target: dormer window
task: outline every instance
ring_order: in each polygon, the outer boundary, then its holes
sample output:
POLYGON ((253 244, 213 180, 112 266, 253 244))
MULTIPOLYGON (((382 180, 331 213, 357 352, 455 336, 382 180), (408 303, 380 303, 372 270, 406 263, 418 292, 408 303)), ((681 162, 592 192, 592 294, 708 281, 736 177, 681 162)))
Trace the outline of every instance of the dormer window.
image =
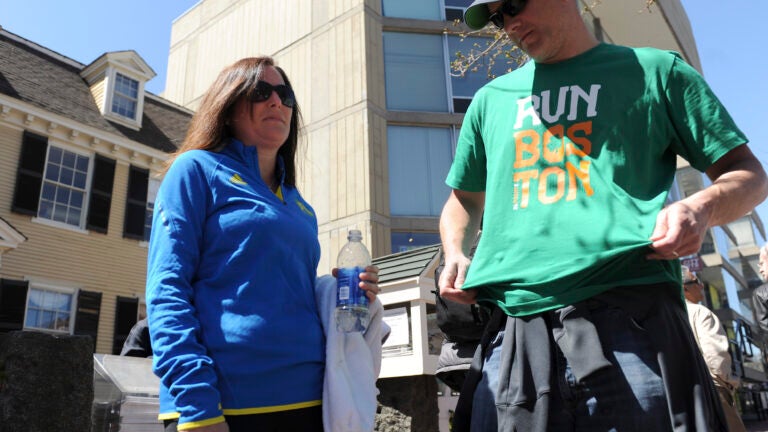
POLYGON ((85 68, 79 73, 88 83, 92 95, 101 113, 106 119, 137 130, 141 127, 142 123, 144 102, 145 98, 144 89, 146 82, 156 75, 155 73, 136 52, 132 51, 107 52, 85 68))
POLYGON ((112 112, 132 120, 136 120, 136 114, 138 102, 139 82, 117 72, 116 74, 113 99, 112 100, 112 112))

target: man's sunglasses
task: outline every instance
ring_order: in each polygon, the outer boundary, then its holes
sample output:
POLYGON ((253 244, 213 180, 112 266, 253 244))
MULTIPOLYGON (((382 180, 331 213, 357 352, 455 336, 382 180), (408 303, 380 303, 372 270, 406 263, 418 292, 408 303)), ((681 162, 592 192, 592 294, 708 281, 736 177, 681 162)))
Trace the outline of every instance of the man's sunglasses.
POLYGON ((276 92, 282 104, 287 107, 292 108, 295 106, 295 96, 291 88, 284 84, 276 85, 272 85, 264 81, 258 81, 255 86, 247 95, 248 99, 253 103, 267 101, 270 97, 273 91, 276 92))
POLYGON ((489 21, 498 29, 504 29, 504 19, 503 15, 513 17, 522 12, 526 4, 526 0, 505 0, 502 4, 494 13, 489 16, 489 21))
POLYGON ((701 282, 696 276, 694 279, 687 281, 684 282, 684 285, 693 284, 701 284, 701 282))

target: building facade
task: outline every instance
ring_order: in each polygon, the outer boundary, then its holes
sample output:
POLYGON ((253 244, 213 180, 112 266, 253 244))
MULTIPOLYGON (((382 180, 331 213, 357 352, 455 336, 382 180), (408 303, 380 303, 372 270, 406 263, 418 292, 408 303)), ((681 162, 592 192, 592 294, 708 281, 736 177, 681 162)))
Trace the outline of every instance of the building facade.
POLYGON ((127 334, 144 310, 147 244, 155 190, 160 181, 156 178, 169 152, 174 151, 184 136, 192 112, 144 91, 144 83, 156 75, 135 51, 108 52, 87 66, 0 28, 0 138, 0 332, 27 330, 92 336, 98 353, 118 353, 127 334))

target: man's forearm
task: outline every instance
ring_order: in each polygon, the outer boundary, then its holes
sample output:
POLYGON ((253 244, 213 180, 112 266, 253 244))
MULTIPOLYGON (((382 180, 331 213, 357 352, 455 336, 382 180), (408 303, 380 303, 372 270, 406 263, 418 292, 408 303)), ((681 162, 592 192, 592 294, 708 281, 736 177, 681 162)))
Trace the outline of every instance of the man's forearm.
POLYGON ((740 218, 760 204, 768 195, 768 183, 764 169, 760 163, 752 154, 746 145, 733 150, 733 152, 739 151, 736 158, 723 164, 714 166, 706 172, 713 180, 713 184, 683 200, 689 202, 691 206, 702 208, 708 214, 707 223, 709 227, 726 224, 740 218))
POLYGON ((468 255, 473 241, 479 228, 482 215, 482 206, 484 202, 484 193, 469 193, 458 191, 453 191, 446 202, 440 217, 440 232, 444 253, 450 255, 457 253, 468 255))

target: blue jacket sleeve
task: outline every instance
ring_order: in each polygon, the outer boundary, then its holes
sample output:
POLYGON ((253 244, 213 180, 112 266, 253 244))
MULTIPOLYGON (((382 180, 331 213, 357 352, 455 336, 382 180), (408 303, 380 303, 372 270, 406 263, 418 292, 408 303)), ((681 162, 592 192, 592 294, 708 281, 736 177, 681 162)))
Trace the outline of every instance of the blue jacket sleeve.
POLYGON ((199 266, 206 215, 211 195, 206 171, 200 161, 195 159, 196 150, 179 155, 168 171, 157 194, 148 256, 146 297, 151 339, 154 353, 153 369, 169 392, 179 416, 179 425, 190 423, 200 425, 216 423, 223 420, 214 365, 199 337, 201 324, 198 320, 194 304, 193 282, 199 266))

